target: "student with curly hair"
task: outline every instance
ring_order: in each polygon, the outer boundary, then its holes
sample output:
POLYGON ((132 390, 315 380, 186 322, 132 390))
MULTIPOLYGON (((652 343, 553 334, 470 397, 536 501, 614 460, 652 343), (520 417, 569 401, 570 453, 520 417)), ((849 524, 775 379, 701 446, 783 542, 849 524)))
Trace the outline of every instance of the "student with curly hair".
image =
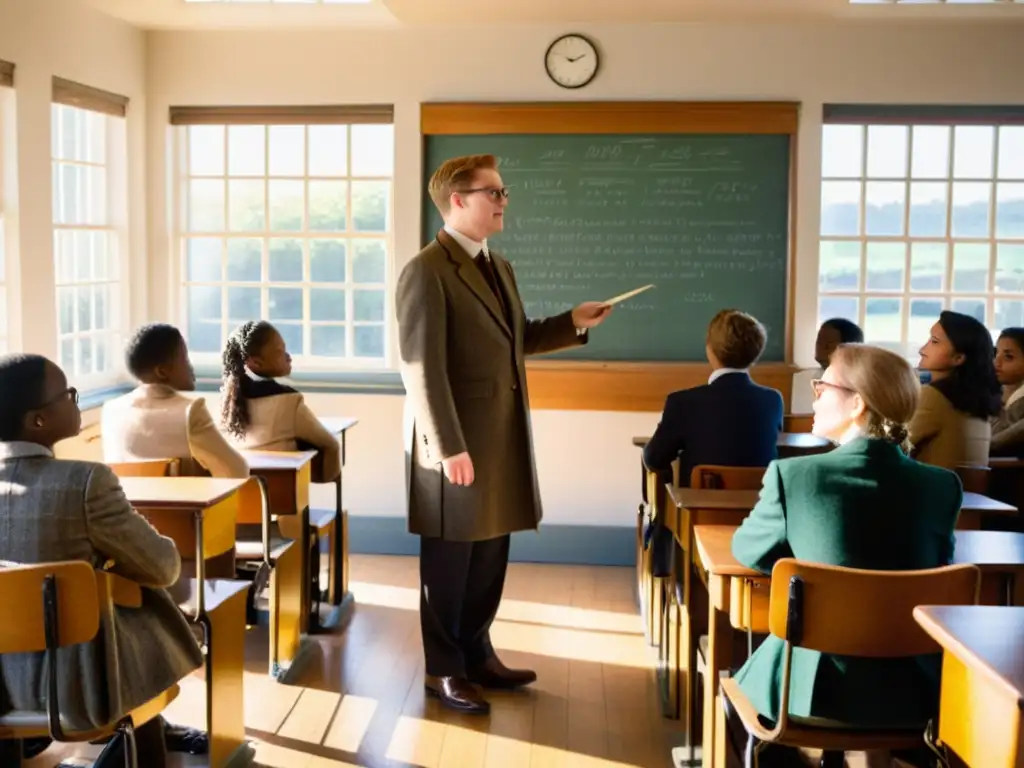
POLYGON ((276 379, 289 376, 293 366, 282 335, 268 321, 247 321, 235 331, 228 340, 223 353, 222 427, 240 446, 251 450, 292 451, 302 448, 314 448, 322 453, 322 471, 312 478, 315 483, 333 482, 340 474, 340 442, 320 422, 304 401, 303 395, 293 388, 280 383, 276 379))

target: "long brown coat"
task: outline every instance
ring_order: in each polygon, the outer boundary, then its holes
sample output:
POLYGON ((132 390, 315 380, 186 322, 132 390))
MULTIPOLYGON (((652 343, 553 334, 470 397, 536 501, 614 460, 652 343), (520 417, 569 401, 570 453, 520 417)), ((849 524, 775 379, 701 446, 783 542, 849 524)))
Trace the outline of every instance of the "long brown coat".
POLYGON ((402 376, 406 392, 406 475, 410 533, 459 541, 480 541, 523 530, 536 529, 543 516, 533 454, 524 356, 538 354, 586 343, 587 335, 578 335, 569 312, 542 320, 527 320, 511 266, 504 258, 490 251, 511 320, 509 325, 495 296, 476 263, 443 229, 401 272, 396 295, 402 376), (454 486, 444 476, 440 461, 467 450, 474 465, 475 482, 469 486, 454 486))

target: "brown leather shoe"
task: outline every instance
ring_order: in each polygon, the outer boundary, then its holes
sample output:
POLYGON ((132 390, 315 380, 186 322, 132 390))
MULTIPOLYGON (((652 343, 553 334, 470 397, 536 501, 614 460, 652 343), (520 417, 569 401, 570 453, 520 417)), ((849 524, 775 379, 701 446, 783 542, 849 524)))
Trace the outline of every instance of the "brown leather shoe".
POLYGON ((451 709, 468 714, 488 714, 490 710, 490 705, 480 694, 476 688, 466 679, 458 677, 437 677, 428 675, 425 679, 425 688, 428 693, 438 698, 442 704, 451 709))
POLYGON ((538 675, 532 670, 520 670, 507 668, 496 656, 491 656, 482 667, 470 671, 469 676, 470 681, 486 688, 508 690, 527 685, 536 681, 538 675))

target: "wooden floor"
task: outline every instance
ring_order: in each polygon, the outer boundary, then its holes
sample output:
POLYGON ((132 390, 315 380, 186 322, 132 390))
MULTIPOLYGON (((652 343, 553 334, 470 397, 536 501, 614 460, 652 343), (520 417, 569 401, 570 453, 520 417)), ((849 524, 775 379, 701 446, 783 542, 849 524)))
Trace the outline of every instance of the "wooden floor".
MULTIPOLYGON (((533 668, 539 673, 538 683, 518 693, 488 694, 493 713, 485 718, 454 714, 424 696, 422 651, 419 632, 417 559, 404 557, 356 556, 352 558, 352 588, 357 605, 351 624, 342 634, 317 638, 318 652, 294 685, 277 684, 266 677, 266 630, 254 628, 247 643, 246 728, 256 750, 256 764, 268 768, 331 768, 341 766, 421 766, 425 768, 476 768, 498 766, 521 768, 671 768, 670 749, 683 742, 673 723, 658 716, 653 668, 655 653, 645 642, 634 596, 635 571, 631 568, 511 564, 502 605, 492 631, 492 642, 505 664, 533 668)), ((169 721, 202 728, 204 717, 202 673, 182 685, 182 694, 167 713, 169 721)), ((64 755, 95 753, 52 749, 27 765, 50 768, 64 755)), ((205 765, 204 760, 174 756, 173 767, 205 765)))

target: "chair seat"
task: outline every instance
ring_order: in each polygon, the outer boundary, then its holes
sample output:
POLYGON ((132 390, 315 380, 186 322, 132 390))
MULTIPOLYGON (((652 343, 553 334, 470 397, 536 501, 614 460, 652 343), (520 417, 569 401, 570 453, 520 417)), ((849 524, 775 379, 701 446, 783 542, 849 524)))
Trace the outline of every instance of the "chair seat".
MULTIPOLYGON (((20 740, 49 736, 49 720, 46 711, 12 711, 0 716, 0 740, 20 740)), ((157 716, 173 702, 180 693, 179 685, 174 685, 144 704, 127 714, 136 728, 157 716)), ((81 742, 97 740, 106 736, 116 730, 118 723, 125 718, 120 717, 100 728, 84 731, 75 731, 62 719, 64 734, 70 741, 81 742)))
MULTIPOLYGON (((204 586, 204 609, 207 614, 211 614, 222 604, 239 593, 248 592, 250 585, 249 581, 229 579, 207 579, 204 586)), ((175 594, 179 601, 179 609, 188 617, 194 619, 195 615, 196 598, 198 593, 198 582, 194 579, 190 579, 187 584, 182 584, 188 591, 175 594)))
MULTIPOLYGON (((263 557, 263 544, 261 540, 247 540, 237 539, 235 545, 235 558, 237 562, 262 561, 263 557)), ((283 554, 292 543, 292 541, 284 538, 272 538, 270 544, 270 559, 272 564, 283 554)))

